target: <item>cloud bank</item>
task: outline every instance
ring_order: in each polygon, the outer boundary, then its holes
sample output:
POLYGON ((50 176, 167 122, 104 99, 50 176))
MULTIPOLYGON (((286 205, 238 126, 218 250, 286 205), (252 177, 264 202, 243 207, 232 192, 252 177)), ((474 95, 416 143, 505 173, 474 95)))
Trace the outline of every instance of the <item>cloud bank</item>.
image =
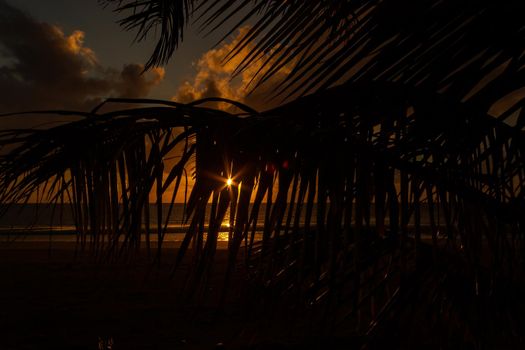
POLYGON ((109 97, 127 97, 131 98, 146 97, 154 86, 160 83, 164 77, 164 69, 158 68, 141 75, 144 66, 138 64, 127 64, 120 70, 103 66, 97 59, 95 51, 83 45, 85 33, 79 30, 67 35, 57 26, 39 21, 3 0, 0 1, 0 113, 37 109, 66 109, 89 110, 102 100, 109 97))
POLYGON ((249 29, 244 26, 233 40, 203 54, 195 65, 196 72, 193 78, 185 81, 179 88, 173 100, 181 102, 189 102, 198 99, 210 97, 222 97, 242 102, 258 110, 264 110, 274 107, 281 102, 279 98, 269 100, 269 95, 274 92, 279 82, 289 74, 292 63, 282 68, 267 81, 253 92, 249 94, 251 87, 250 83, 254 74, 260 70, 259 74, 264 74, 266 68, 261 69, 265 60, 259 60, 254 62, 236 78, 232 80, 232 73, 253 48, 253 44, 246 45, 234 58, 227 62, 223 62, 224 58, 237 44, 249 29))

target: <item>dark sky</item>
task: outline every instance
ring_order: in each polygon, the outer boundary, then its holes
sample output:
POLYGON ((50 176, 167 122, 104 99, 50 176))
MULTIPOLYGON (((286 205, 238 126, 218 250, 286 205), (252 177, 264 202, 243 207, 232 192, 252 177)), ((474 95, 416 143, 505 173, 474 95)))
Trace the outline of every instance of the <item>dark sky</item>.
POLYGON ((203 39, 192 27, 186 33, 185 41, 167 66, 160 70, 140 75, 140 65, 147 61, 155 42, 154 36, 146 42, 133 44, 134 33, 124 32, 115 22, 121 17, 110 8, 102 8, 96 0, 0 0, 0 89, 11 91, 0 98, 0 107, 4 113, 30 108, 88 108, 101 98, 112 97, 147 97, 167 99, 176 97, 181 86, 193 84, 199 69, 197 64, 201 58, 219 39, 219 33, 203 39))
MULTIPOLYGON (((287 75, 291 67, 284 67, 253 94, 249 94, 253 74, 259 70, 263 60, 253 63, 248 70, 232 79, 232 73, 252 47, 248 45, 242 49, 236 58, 224 65, 223 59, 233 48, 247 28, 243 27, 223 42, 219 41, 227 28, 240 18, 229 19, 224 28, 206 37, 197 31, 198 25, 190 26, 185 32, 184 41, 167 66, 155 68, 142 75, 143 65, 148 59, 156 42, 154 34, 145 42, 133 43, 135 33, 124 32, 116 22, 124 15, 114 12, 112 7, 103 8, 97 0, 0 0, 0 92, 0 114, 36 110, 50 110, 63 109, 88 111, 109 97, 138 98, 154 98, 187 102, 206 97, 224 97, 245 103, 258 110, 268 109, 280 103, 277 99, 270 101, 266 98, 280 80, 287 75)), ((5 118, 0 121, 0 128, 18 127, 20 119, 10 122, 5 118)), ((24 127, 28 126, 30 118, 25 118, 24 127)))
MULTIPOLYGON (((77 30, 86 32, 85 45, 96 52, 101 62, 114 67, 119 67, 126 63, 133 62, 145 63, 149 56, 156 40, 153 36, 147 42, 133 43, 134 33, 126 32, 120 28, 116 21, 122 17, 111 8, 104 8, 98 4, 98 0, 8 0, 8 2, 26 11, 39 20, 60 26, 67 34, 77 30)), ((190 27, 186 32, 185 40, 166 69, 168 76, 165 88, 176 87, 193 72, 192 67, 192 62, 196 62, 203 53, 211 48, 220 38, 219 33, 206 37, 197 33, 196 28, 190 27)))

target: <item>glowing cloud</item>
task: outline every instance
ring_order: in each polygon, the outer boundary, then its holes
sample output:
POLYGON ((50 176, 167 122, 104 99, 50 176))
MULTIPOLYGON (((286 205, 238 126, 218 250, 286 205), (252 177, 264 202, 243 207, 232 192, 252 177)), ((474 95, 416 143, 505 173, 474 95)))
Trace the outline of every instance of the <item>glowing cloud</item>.
POLYGON ((260 70, 263 75, 266 68, 261 69, 265 60, 259 60, 254 62, 236 78, 232 79, 232 74, 238 66, 253 48, 253 44, 247 45, 231 60, 224 62, 224 58, 239 42, 248 30, 248 26, 240 29, 238 34, 231 42, 227 42, 217 48, 204 53, 195 65, 196 72, 193 78, 186 81, 180 87, 172 100, 183 102, 187 102, 198 99, 210 97, 221 97, 243 102, 259 110, 264 110, 273 107, 280 102, 277 98, 268 102, 269 93, 274 91, 276 86, 290 71, 290 67, 284 67, 262 85, 253 93, 248 95, 252 86, 250 84, 254 74, 260 70))

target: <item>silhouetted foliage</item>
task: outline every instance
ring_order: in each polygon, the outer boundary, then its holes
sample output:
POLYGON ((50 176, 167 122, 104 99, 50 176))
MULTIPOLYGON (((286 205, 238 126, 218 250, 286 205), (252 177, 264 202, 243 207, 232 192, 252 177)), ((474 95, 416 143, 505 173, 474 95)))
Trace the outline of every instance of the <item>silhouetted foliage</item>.
POLYGON ((430 314, 425 338, 436 348, 444 345, 437 328, 453 346, 512 347, 523 343, 521 305, 504 300, 523 286, 524 248, 524 175, 524 39, 523 1, 405 1, 119 1, 119 11, 129 13, 120 23, 127 29, 137 29, 139 39, 160 24, 161 38, 148 66, 166 62, 182 38, 183 28, 193 16, 209 31, 230 23, 234 13, 244 16, 232 30, 251 18, 255 23, 229 57, 249 42, 256 45, 238 68, 239 72, 258 59, 266 60, 269 69, 258 76, 254 88, 282 66, 293 63, 293 70, 275 94, 306 95, 270 111, 258 112, 236 102, 224 100, 243 112, 239 114, 204 107, 205 100, 188 104, 143 100, 115 100, 109 102, 138 103, 138 108, 102 113, 97 109, 80 120, 47 130, 3 131, 1 143, 10 149, 0 164, 0 201, 4 207, 27 201, 33 192, 46 193, 52 202, 70 202, 74 209, 79 237, 103 258, 115 258, 145 243, 151 252, 150 236, 155 234, 160 245, 165 236, 170 213, 162 213, 162 198, 173 189, 183 192, 187 167, 192 163, 195 182, 185 205, 189 228, 178 252, 177 266, 191 253, 194 262, 187 288, 204 293, 206 280, 212 272, 218 236, 227 211, 230 215, 229 263, 226 282, 235 267, 241 250, 250 276, 250 300, 263 301, 263 306, 294 308, 297 329, 304 330, 312 319, 326 325, 325 332, 368 336, 363 342, 372 348, 398 316, 409 325, 411 315, 423 319, 430 314), (148 213, 150 192, 157 204, 157 215, 153 220, 148 213), (267 212, 259 223, 259 209, 267 212), (224 182, 231 176, 232 187, 224 182))

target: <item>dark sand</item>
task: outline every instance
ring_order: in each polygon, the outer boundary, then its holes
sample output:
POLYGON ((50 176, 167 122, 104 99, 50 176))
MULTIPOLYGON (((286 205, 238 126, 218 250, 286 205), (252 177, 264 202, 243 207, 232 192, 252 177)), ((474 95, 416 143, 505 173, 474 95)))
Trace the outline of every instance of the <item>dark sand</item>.
MULTIPOLYGON (((145 252, 129 262, 109 263, 97 263, 89 253, 75 258, 75 243, 55 242, 51 251, 47 242, 16 242, 12 244, 0 243, 0 350, 45 349, 106 349, 119 350, 148 349, 310 349, 348 349, 350 344, 360 344, 360 338, 331 328, 332 337, 324 338, 318 337, 301 324, 301 317, 286 320, 286 303, 270 309, 260 300, 252 300, 251 306, 263 311, 270 311, 270 317, 261 317, 251 309, 242 308, 247 304, 239 298, 240 292, 249 283, 241 266, 236 270, 223 307, 217 307, 218 291, 222 290, 227 250, 219 249, 216 254, 214 279, 208 283, 207 298, 199 298, 199 305, 183 297, 180 292, 189 264, 184 264, 178 271, 174 278, 170 278, 177 250, 175 244, 164 249, 160 266, 152 268, 152 263, 147 260, 145 252), (289 329, 294 329, 295 336, 289 338, 289 329)), ((452 280, 452 292, 443 300, 455 299, 458 305, 466 305, 464 319, 453 309, 447 313, 440 311, 440 302, 430 303, 428 299, 433 293, 436 281, 428 283, 406 295, 407 302, 401 302, 398 310, 389 315, 372 340, 370 349, 423 348, 460 348, 449 344, 450 340, 457 338, 456 345, 477 343, 468 339, 464 341, 465 320, 471 320, 475 337, 481 339, 486 348, 514 349, 523 347, 523 312, 525 306, 519 289, 507 294, 508 286, 500 290, 501 295, 480 297, 472 302, 470 294, 460 292, 468 290, 470 283, 458 274, 458 281, 452 280)))
MULTIPOLYGON (((173 266, 175 248, 164 250, 162 264, 150 272, 151 264, 144 259, 136 259, 128 263, 104 264, 95 263, 89 254, 75 260, 74 243, 55 244, 50 252, 46 243, 19 242, 11 245, 0 244, 0 272, 1 280, 0 303, 0 349, 98 349, 102 343, 113 343, 112 349, 214 349, 218 343, 234 346, 243 321, 235 312, 227 315, 219 313, 215 303, 193 306, 179 294, 182 277, 168 278, 173 266)), ((227 251, 220 249, 217 253, 217 270, 223 269, 227 251)), ((211 295, 222 284, 216 280, 210 283, 211 295)), ((235 309, 235 296, 229 298, 230 310, 235 309)), ((234 283, 239 284, 239 272, 234 283)))

